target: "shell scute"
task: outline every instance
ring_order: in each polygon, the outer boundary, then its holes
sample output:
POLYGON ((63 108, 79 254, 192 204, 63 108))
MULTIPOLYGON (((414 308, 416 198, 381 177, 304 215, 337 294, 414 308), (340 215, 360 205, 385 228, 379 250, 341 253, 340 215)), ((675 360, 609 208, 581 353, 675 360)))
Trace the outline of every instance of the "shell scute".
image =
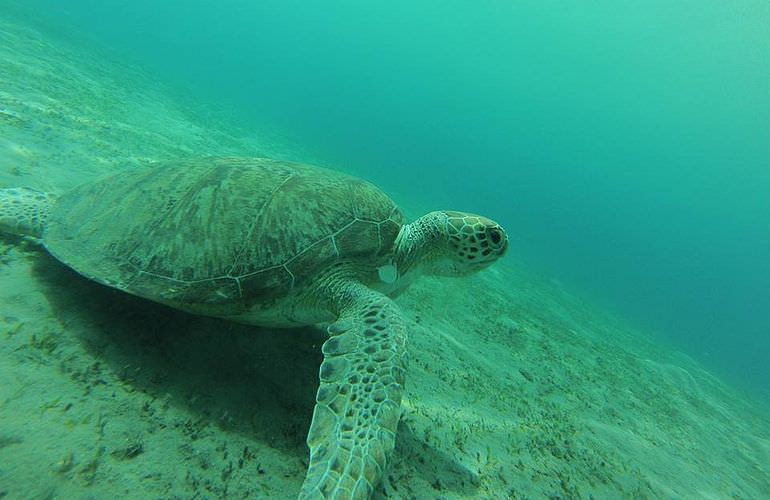
POLYGON ((330 235, 315 243, 287 262, 286 267, 296 279, 301 279, 304 277, 311 275, 320 262, 332 261, 338 257, 338 252, 333 239, 330 235))
POLYGON ((253 273, 238 279, 240 285, 241 293, 244 299, 251 302, 263 300, 269 300, 269 298, 279 296, 289 291, 293 287, 294 276, 283 266, 278 266, 253 273))
POLYGON ((380 247, 380 237, 377 223, 364 220, 354 220, 352 223, 344 228, 338 233, 334 237, 341 256, 349 257, 367 254, 376 254, 380 247))
POLYGON ((390 251, 390 246, 396 239, 403 223, 403 218, 400 212, 395 213, 397 214, 392 214, 388 219, 379 224, 379 237, 382 244, 379 254, 383 254, 390 251))

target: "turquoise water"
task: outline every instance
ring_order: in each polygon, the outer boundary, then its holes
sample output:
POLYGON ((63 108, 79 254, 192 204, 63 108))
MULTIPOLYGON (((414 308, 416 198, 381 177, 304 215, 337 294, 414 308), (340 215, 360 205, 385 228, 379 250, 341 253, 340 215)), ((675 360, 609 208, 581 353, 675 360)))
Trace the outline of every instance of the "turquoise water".
POLYGON ((454 208, 492 214, 510 230, 515 256, 616 309, 749 390, 768 398, 770 375, 770 129, 770 4, 764 1, 712 2, 680 1, 563 3, 535 1, 433 2, 281 1, 68 1, 29 0, 21 8, 52 27, 138 63, 158 79, 199 101, 229 107, 241 127, 268 127, 304 147, 317 160, 367 177, 412 206, 454 208))
MULTIPOLYGON (((163 159, 258 155, 330 166, 373 180, 412 217, 440 208, 478 212, 501 221, 511 237, 507 256, 482 272, 458 279, 422 276, 395 300, 384 335, 403 322, 408 360, 393 453, 366 447, 387 469, 372 479, 373 499, 602 498, 770 498, 770 345, 768 197, 770 190, 770 48, 767 43, 770 9, 761 3, 628 5, 604 2, 577 7, 548 3, 460 2, 153 2, 10 0, 0 6, 0 382, 0 498, 296 498, 307 478, 317 478, 306 440, 336 447, 339 441, 316 397, 328 400, 346 363, 326 363, 337 349, 349 348, 350 332, 328 341, 323 324, 291 329, 264 328, 185 313, 98 284, 106 268, 68 252, 87 252, 89 236, 120 237, 132 223, 149 238, 134 242, 158 251, 196 231, 198 219, 184 217, 164 235, 146 219, 154 198, 134 191, 110 204, 99 194, 80 199, 68 189, 108 173, 137 176, 163 159), (15 235, 24 219, 33 222, 60 193, 52 216, 86 238, 57 238, 56 223, 48 226, 42 242, 15 235), (108 219, 94 219, 101 206, 116 209, 108 219)), ((201 257, 228 233, 215 224, 205 244, 184 245, 184 256, 201 257)), ((341 376, 337 394, 368 405, 353 377, 341 376)), ((218 223, 234 229, 251 218, 236 208, 216 212, 218 223)), ((384 436, 374 422, 356 437, 384 436)), ((393 277, 392 266, 381 267, 381 279, 393 277)), ((172 195, 158 206, 179 207, 172 195)), ((345 453, 328 462, 336 470, 345 453)))

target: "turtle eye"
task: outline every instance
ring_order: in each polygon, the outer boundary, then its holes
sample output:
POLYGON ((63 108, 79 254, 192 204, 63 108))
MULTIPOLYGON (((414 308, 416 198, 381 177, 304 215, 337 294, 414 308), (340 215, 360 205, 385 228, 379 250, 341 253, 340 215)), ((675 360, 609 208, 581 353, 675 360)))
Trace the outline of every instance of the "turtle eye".
POLYGON ((490 228, 488 231, 489 237, 494 244, 497 245, 502 241, 503 237, 502 232, 497 228, 490 228))

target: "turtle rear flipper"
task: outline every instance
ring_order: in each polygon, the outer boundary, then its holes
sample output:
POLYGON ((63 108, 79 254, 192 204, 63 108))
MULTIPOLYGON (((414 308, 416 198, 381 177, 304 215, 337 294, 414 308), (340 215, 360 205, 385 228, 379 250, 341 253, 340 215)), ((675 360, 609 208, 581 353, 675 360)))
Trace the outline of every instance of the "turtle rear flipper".
POLYGON ((0 189, 0 232, 15 234, 25 236, 41 237, 48 217, 50 207, 55 199, 53 195, 30 188, 24 187, 0 189))
POLYGON ((388 458, 394 447, 404 381, 405 359, 405 324, 396 306, 389 298, 360 284, 349 284, 335 291, 333 299, 339 311, 339 319, 328 328, 330 337, 322 347, 325 359, 320 368, 320 383, 312 422, 307 440, 310 451, 309 470, 300 494, 300 499, 319 498, 368 499, 381 478, 388 458))

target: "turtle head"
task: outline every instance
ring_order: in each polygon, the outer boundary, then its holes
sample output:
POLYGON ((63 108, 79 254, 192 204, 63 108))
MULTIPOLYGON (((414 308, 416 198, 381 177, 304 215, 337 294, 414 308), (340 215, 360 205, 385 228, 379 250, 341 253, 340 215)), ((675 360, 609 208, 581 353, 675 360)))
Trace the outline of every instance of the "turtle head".
POLYGON ((433 274, 453 276, 462 276, 484 269, 504 255, 508 246, 508 237, 504 229, 497 222, 482 216, 465 212, 449 211, 438 212, 445 216, 444 235, 446 243, 446 250, 437 254, 436 259, 430 267, 433 274))
POLYGON ((508 237, 504 229, 497 223, 483 216, 464 212, 450 211, 437 211, 428 213, 411 224, 405 226, 406 231, 402 230, 402 235, 409 235, 410 245, 403 242, 399 246, 408 248, 410 254, 419 256, 423 273, 444 276, 464 276, 486 268, 505 254, 508 246, 508 237))

